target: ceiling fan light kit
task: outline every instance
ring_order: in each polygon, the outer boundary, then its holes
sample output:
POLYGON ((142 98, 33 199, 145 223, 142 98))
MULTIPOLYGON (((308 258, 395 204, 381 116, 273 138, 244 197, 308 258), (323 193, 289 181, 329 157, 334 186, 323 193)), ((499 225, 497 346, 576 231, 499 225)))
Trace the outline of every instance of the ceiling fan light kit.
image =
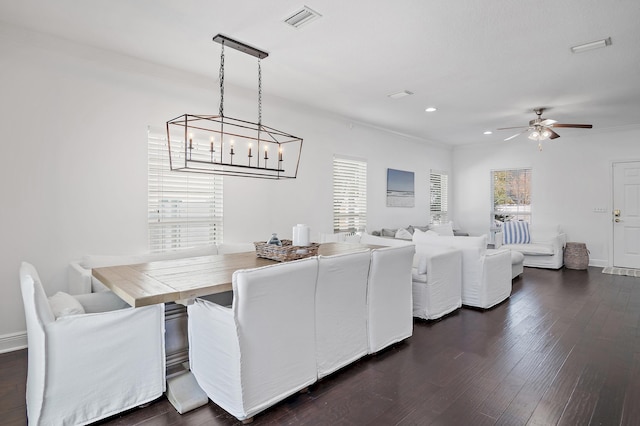
POLYGON ((267 53, 219 34, 213 40, 222 44, 219 75, 220 89, 219 115, 185 114, 168 121, 166 127, 170 166, 171 170, 268 179, 295 179, 297 175, 302 147, 303 139, 262 124, 262 92, 260 60, 267 57, 267 53), (224 53, 225 45, 258 58, 258 122, 254 122, 224 116, 224 53))
POLYGON ((500 128, 496 130, 522 129, 520 132, 506 138, 504 141, 508 141, 529 131, 528 139, 539 142, 538 148, 542 151, 542 146, 540 142, 549 139, 555 139, 561 136, 552 129, 555 128, 578 128, 589 129, 593 127, 591 124, 571 124, 559 123, 555 120, 551 119, 542 118, 542 114, 546 108, 536 108, 534 111, 538 117, 529 121, 529 126, 500 128))

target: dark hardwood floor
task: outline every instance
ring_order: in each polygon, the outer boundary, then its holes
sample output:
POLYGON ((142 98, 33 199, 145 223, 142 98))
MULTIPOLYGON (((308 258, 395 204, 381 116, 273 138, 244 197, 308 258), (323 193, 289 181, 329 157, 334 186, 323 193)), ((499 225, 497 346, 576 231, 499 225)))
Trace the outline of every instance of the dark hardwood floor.
MULTIPOLYGON (((438 321, 415 321, 413 337, 377 355, 368 357, 313 385, 309 393, 295 395, 255 417, 254 424, 367 425, 640 425, 640 278, 601 274, 601 267, 585 271, 565 270, 556 271, 526 268, 523 277, 514 280, 512 298, 487 312, 464 308, 438 321)), ((240 423, 213 403, 184 415, 179 415, 164 397, 144 408, 133 410, 102 422, 106 425, 229 425, 240 423)), ((26 355, 25 350, 0 355, 0 423, 4 425, 26 425, 25 403, 26 355)))

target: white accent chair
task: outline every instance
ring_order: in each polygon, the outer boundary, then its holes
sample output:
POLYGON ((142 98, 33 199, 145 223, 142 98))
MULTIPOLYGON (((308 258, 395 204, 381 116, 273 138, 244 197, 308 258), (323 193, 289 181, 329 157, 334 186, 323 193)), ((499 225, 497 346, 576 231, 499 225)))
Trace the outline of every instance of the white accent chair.
POLYGON ((427 320, 437 319, 458 309, 462 304, 462 285, 461 280, 462 258, 460 250, 446 247, 433 247, 417 243, 412 275, 413 281, 413 316, 427 320))
POLYGON ((395 343, 410 337, 413 333, 412 276, 412 266, 415 249, 413 244, 399 246, 380 248, 371 251, 371 262, 368 281, 367 303, 368 307, 368 329, 369 353, 373 354, 395 343))
POLYGON ((506 249, 487 249, 487 236, 483 235, 478 237, 434 236, 432 234, 414 231, 413 241, 418 245, 422 244, 439 247, 448 247, 462 250, 462 304, 468 306, 487 309, 505 300, 510 296, 512 288, 512 264, 510 251, 506 249))
POLYGON ((188 306, 190 358, 190 368, 198 383, 212 401, 240 420, 245 422, 255 415, 291 395, 313 384, 317 379, 315 339, 315 289, 317 277, 318 261, 316 257, 253 269, 235 271, 232 278, 233 298, 231 308, 200 298, 188 306))
MULTIPOLYGON (((522 253, 524 256, 523 266, 529 267, 553 269, 559 269, 563 267, 564 263, 564 249, 567 239, 566 234, 562 231, 560 226, 531 225, 529 228, 530 236, 530 243, 524 244, 500 244, 505 248, 522 253)), ((501 243, 504 243, 504 233, 499 233, 500 237, 496 234, 497 243, 499 238, 501 243)))
POLYGON ((26 317, 28 345, 28 366, 26 399, 28 420, 30 425, 82 425, 95 422, 161 397, 165 389, 164 305, 157 305, 141 308, 110 309, 127 305, 110 292, 76 298, 65 294, 67 306, 62 308, 59 300, 54 304, 59 317, 55 317, 53 297, 48 300, 36 270, 32 265, 23 262, 20 269, 20 282, 26 317), (75 314, 63 315, 71 312, 81 312, 75 314))
POLYGON ((352 253, 318 257, 319 268, 316 288, 315 331, 318 379, 324 377, 366 355, 368 351, 367 324, 367 284, 371 255, 368 250, 352 253))

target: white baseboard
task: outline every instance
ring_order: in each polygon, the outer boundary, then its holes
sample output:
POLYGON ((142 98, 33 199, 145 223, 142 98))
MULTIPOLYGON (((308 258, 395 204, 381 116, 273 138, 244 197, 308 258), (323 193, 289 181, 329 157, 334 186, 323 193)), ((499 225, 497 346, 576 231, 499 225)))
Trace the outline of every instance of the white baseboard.
POLYGON ((609 266, 608 260, 604 259, 590 259, 589 264, 589 266, 600 267, 604 267, 609 266))
POLYGON ((26 332, 18 332, 20 333, 15 333, 0 335, 0 353, 10 352, 26 348, 27 346, 27 336, 26 332))

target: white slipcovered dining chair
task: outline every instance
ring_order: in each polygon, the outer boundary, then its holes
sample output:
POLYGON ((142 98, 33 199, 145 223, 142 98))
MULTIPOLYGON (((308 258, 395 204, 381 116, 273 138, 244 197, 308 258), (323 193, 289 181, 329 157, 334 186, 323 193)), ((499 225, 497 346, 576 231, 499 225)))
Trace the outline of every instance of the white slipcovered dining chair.
POLYGON ((412 267, 415 250, 414 244, 375 249, 371 251, 371 262, 368 280, 368 330, 369 354, 375 353, 395 343, 410 337, 413 331, 412 300, 412 267))
POLYGON ((165 389, 164 311, 163 304, 140 308, 125 308, 126 304, 111 292, 105 292, 74 297, 62 292, 47 298, 36 270, 31 264, 23 262, 20 269, 21 288, 26 317, 28 345, 28 364, 26 400, 29 425, 82 425, 94 422, 161 397, 165 389))
POLYGON ((371 256, 368 250, 359 252, 318 257, 318 276, 316 288, 316 326, 315 330, 318 378, 326 376, 367 354, 368 350, 367 327, 367 284, 371 256))
POLYGON ((235 271, 232 279, 233 299, 230 307, 201 298, 196 299, 188 308, 189 328, 190 368, 199 385, 212 401, 240 420, 246 422, 255 415, 289 396, 309 386, 317 380, 315 353, 315 318, 314 307, 318 262, 316 257, 273 265, 260 268, 235 271))

